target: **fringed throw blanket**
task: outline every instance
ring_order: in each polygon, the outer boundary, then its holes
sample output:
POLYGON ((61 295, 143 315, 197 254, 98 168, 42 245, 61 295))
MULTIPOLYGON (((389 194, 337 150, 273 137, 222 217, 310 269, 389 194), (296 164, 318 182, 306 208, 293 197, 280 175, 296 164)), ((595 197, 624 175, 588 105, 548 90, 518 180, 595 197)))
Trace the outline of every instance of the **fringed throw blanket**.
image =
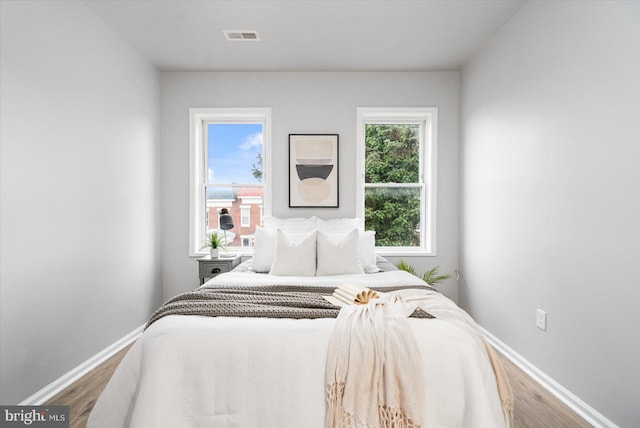
POLYGON ((500 362, 471 317, 441 294, 430 290, 404 290, 388 294, 365 305, 354 305, 343 308, 340 313, 329 345, 326 374, 328 408, 326 423, 326 428, 412 428, 421 426, 423 398, 422 381, 417 345, 405 319, 418 308, 436 318, 454 323, 469 331, 482 341, 495 375, 506 427, 513 427, 513 398, 510 386, 500 362))
POLYGON ((351 428, 370 427, 407 428, 420 427, 423 419, 423 377, 417 344, 406 319, 417 307, 395 302, 394 296, 386 295, 365 305, 352 305, 343 308, 338 317, 329 345, 326 371, 327 393, 326 428, 351 428))
MULTIPOLYGON (((256 286, 205 286, 194 291, 181 294, 167 301, 152 315, 145 328, 149 327, 154 322, 168 315, 195 315, 215 317, 222 316, 243 317, 308 319, 321 318, 337 318, 340 309, 327 301, 322 296, 332 294, 336 287, 260 285, 256 286)), ((378 290, 383 292, 412 288, 417 286, 396 286, 378 290)), ((411 316, 426 318, 431 317, 419 310, 411 316)))
POLYGON ((499 397, 500 397, 502 410, 505 420, 505 427, 514 427, 514 404, 512 390, 503 367, 493 349, 486 340, 483 334, 473 318, 460 308, 452 301, 440 293, 429 290, 403 290, 395 293, 397 299, 404 302, 415 303, 417 307, 428 313, 438 319, 449 321, 465 329, 476 336, 481 340, 495 375, 499 397))

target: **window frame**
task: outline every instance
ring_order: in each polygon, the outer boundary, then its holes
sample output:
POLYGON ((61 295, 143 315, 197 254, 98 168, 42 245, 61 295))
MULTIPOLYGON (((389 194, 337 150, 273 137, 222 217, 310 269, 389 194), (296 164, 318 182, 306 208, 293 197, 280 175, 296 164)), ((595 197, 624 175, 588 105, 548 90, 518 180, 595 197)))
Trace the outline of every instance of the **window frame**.
MULTIPOLYGON (((263 199, 264 215, 271 215, 271 191, 272 187, 271 174, 271 108, 189 108, 190 177, 189 196, 189 257, 201 257, 207 254, 206 250, 201 249, 201 238, 205 230, 205 223, 203 214, 206 210, 206 196, 203 190, 206 186, 208 178, 206 160, 207 144, 206 137, 207 133, 206 127, 209 122, 252 123, 261 123, 263 128, 263 199)), ((244 254, 251 254, 253 250, 249 247, 234 247, 233 250, 244 254)))
POLYGON ((240 205, 240 227, 251 227, 251 206, 249 205, 240 205), (246 213, 247 220, 245 223, 244 220, 245 214, 246 213))
POLYGON ((365 137, 366 125, 373 123, 383 124, 416 123, 421 123, 420 144, 420 163, 419 184, 409 183, 380 183, 368 187, 395 187, 400 188, 421 187, 421 197, 420 246, 412 247, 405 246, 401 247, 376 246, 376 253, 385 256, 436 256, 437 232, 436 212, 437 188, 436 184, 437 174, 437 121, 438 107, 381 108, 357 107, 357 156, 356 165, 357 169, 356 184, 356 216, 364 220, 365 212, 365 189, 368 185, 365 181, 365 137))

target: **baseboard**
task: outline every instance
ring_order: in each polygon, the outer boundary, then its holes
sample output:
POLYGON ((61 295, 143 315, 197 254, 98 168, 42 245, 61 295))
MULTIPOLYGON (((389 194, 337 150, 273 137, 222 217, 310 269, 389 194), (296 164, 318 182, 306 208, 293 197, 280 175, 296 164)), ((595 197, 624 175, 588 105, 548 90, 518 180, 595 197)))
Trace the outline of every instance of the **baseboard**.
POLYGON ((547 390, 567 406, 596 428, 620 428, 590 406, 546 374, 536 367, 523 357, 482 327, 481 329, 492 346, 504 355, 534 380, 547 390))
POLYGON ((143 324, 125 336, 64 375, 49 384, 26 399, 19 403, 19 405, 41 405, 63 390, 93 369, 125 347, 135 340, 142 332, 145 325, 143 324))

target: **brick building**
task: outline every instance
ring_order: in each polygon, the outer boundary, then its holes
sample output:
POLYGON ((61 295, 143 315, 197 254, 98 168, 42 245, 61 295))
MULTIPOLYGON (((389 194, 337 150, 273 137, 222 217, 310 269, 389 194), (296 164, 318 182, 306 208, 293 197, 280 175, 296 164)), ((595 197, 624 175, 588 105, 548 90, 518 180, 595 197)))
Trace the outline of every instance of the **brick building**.
POLYGON ((227 208, 233 220, 233 229, 225 231, 229 247, 249 247, 254 245, 255 233, 256 226, 262 225, 263 209, 263 186, 241 186, 228 188, 207 188, 206 215, 207 222, 206 226, 208 235, 217 231, 220 235, 224 235, 223 231, 219 230, 219 216, 222 208, 227 208))

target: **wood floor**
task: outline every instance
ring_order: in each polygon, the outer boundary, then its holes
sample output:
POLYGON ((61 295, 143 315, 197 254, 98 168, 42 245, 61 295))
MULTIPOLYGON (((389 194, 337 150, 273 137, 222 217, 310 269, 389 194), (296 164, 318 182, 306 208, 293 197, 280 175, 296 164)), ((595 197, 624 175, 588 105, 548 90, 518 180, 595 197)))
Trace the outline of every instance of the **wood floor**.
POLYGON ((515 412, 515 428, 586 428, 592 426, 566 406, 548 391, 541 386, 503 355, 497 352, 503 365, 511 385, 514 397, 515 412))
POLYGON ((115 369, 131 346, 129 345, 104 362, 71 385, 47 401, 44 405, 60 405, 69 406, 69 410, 70 428, 85 428, 90 413, 95 403, 111 377, 115 369))
MULTIPOLYGON (((515 428, 587 428, 591 426, 563 404, 506 358, 499 354, 512 387, 515 401, 515 428)), ((47 402, 46 405, 70 405, 70 428, 84 428, 93 405, 101 393, 116 367, 130 347, 127 347, 118 353, 47 402)))

